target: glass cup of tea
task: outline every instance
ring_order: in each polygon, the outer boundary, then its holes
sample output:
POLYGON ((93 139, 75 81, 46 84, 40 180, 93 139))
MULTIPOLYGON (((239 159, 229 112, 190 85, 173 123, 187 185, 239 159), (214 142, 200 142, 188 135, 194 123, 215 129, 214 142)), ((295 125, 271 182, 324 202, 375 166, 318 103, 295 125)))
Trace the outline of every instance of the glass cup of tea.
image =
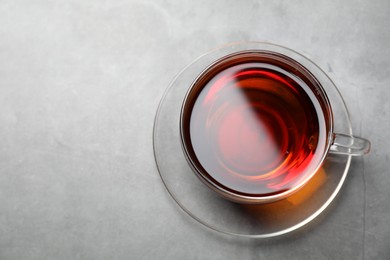
POLYGON ((332 107, 324 87, 328 85, 334 85, 328 76, 320 68, 307 58, 288 48, 268 43, 240 43, 213 50, 210 55, 220 57, 203 69, 193 82, 183 100, 180 117, 180 134, 183 151, 188 164, 203 183, 223 197, 235 202, 256 204, 273 202, 288 197, 306 185, 319 169, 329 154, 360 156, 368 153, 370 149, 370 141, 345 133, 335 133, 333 123, 337 113, 332 107))

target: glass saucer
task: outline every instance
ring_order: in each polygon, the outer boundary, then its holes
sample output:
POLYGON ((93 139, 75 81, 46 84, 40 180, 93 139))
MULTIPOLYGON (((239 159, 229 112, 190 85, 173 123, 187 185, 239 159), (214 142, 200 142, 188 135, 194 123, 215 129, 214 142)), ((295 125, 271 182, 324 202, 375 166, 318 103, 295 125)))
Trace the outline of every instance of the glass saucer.
POLYGON ((155 160, 162 180, 167 190, 177 204, 191 217, 208 228, 219 232, 238 236, 262 238, 272 237, 288 233, 306 225, 323 212, 332 202, 340 190, 345 180, 350 166, 351 156, 330 154, 326 158, 322 166, 311 180, 301 189, 288 198, 268 204, 252 205, 246 205, 234 203, 222 198, 203 184, 193 172, 186 160, 181 147, 179 124, 180 113, 183 100, 194 79, 212 62, 231 53, 247 50, 273 50, 288 51, 288 55, 310 69, 320 81, 328 96, 334 115, 334 132, 338 133, 353 134, 347 108, 338 90, 333 83, 320 68, 311 61, 292 50, 274 44, 256 42, 230 44, 214 50, 200 57, 184 69, 173 81, 164 93, 157 111, 154 124, 153 140, 155 160))

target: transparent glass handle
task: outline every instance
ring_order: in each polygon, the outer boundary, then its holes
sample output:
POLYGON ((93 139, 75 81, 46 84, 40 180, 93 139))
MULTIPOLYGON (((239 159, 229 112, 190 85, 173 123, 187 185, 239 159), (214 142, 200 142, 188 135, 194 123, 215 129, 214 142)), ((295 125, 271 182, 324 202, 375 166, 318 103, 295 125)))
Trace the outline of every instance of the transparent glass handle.
POLYGON ((330 148, 330 153, 336 154, 340 154, 356 156, 361 156, 366 154, 369 153, 371 146, 370 141, 366 139, 359 137, 351 135, 335 133, 333 135, 333 142, 330 148))

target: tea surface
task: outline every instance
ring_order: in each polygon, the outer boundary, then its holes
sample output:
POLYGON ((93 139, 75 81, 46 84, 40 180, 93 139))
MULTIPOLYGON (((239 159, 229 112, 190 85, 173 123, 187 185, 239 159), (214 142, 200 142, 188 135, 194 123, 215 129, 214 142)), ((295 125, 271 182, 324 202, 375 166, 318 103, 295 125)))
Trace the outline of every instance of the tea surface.
POLYGON ((318 167, 326 145, 326 122, 320 105, 313 90, 316 86, 310 86, 311 82, 296 75, 294 70, 280 62, 276 64, 265 59, 260 61, 238 62, 231 66, 213 66, 203 79, 198 81, 198 85, 193 88, 195 92, 189 95, 189 104, 184 109, 184 122, 183 133, 190 159, 202 176, 216 185, 234 193, 245 195, 266 196, 280 193, 295 187, 318 167))

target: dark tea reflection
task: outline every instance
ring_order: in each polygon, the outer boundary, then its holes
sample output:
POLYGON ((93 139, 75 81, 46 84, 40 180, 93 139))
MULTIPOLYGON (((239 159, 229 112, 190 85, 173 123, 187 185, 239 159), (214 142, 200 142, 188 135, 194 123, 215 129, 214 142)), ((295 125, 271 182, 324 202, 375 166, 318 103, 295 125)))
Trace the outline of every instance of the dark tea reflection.
POLYGON ((183 134, 188 153, 190 158, 200 172, 216 185, 235 194, 254 196, 266 196, 275 195, 297 187, 306 178, 313 173, 320 162, 326 146, 327 136, 326 122, 320 102, 313 95, 314 83, 308 80, 302 80, 296 69, 283 64, 274 64, 277 59, 261 57, 261 60, 240 62, 239 57, 235 57, 235 64, 221 68, 217 67, 210 71, 195 85, 184 110, 183 134))

